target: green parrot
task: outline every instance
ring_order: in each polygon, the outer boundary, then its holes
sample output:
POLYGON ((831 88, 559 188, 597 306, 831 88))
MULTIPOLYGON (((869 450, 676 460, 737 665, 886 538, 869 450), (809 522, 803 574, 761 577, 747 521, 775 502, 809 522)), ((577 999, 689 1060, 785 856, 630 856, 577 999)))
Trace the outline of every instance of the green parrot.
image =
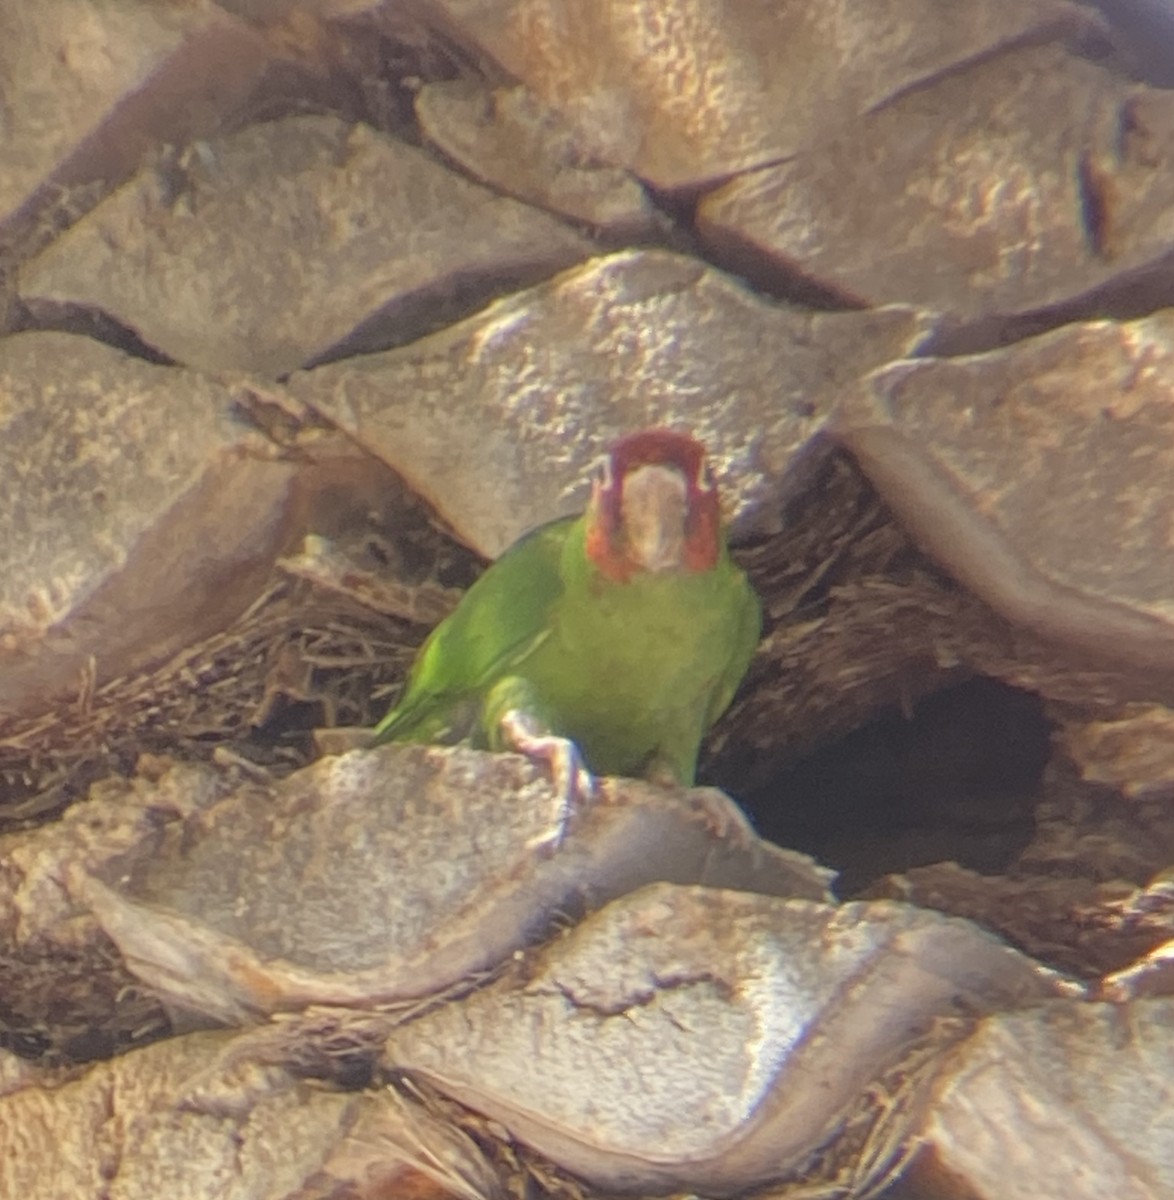
POLYGON ((548 760, 569 806, 576 793, 591 794, 593 774, 640 776, 664 783, 693 784, 701 739, 729 704, 753 656, 761 631, 761 605, 744 572, 729 559, 717 491, 702 445, 690 437, 665 429, 648 429, 619 439, 598 465, 586 513, 548 523, 525 535, 488 568, 423 644, 398 703, 375 728, 375 741, 450 741, 468 738, 485 749, 510 749, 548 760))

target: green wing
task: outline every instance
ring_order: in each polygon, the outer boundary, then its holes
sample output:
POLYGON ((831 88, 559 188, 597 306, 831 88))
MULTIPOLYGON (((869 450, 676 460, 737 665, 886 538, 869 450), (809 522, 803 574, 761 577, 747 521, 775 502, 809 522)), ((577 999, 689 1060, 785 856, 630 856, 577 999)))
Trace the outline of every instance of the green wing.
POLYGON ((705 726, 706 731, 713 725, 730 704, 753 658, 761 636, 762 622, 761 603, 751 584, 742 571, 731 562, 726 568, 737 573, 740 584, 737 612, 730 613, 733 627, 728 664, 711 695, 705 726))
POLYGON ((374 729, 376 743, 397 739, 426 741, 442 737, 461 710, 479 699, 484 690, 527 656, 550 632, 550 610, 562 593, 561 558, 568 534, 581 517, 569 517, 544 525, 521 538, 487 569, 464 596, 454 611, 433 631, 418 654, 399 702, 374 729))

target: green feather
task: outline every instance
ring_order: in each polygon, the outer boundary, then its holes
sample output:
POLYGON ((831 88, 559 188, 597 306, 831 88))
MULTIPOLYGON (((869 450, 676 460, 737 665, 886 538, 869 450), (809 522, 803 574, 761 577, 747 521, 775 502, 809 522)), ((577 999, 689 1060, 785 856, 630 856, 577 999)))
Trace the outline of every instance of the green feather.
POLYGON ((639 573, 624 583, 603 578, 586 557, 584 517, 554 521, 521 539, 487 570, 422 647, 398 705, 375 727, 376 740, 430 741, 470 737, 477 745, 500 748, 498 722, 506 708, 524 706, 554 733, 575 741, 591 771, 601 774, 647 775, 692 784, 701 738, 732 700, 756 647, 762 626, 759 602, 743 572, 731 562, 723 545, 717 564, 708 571, 639 573))

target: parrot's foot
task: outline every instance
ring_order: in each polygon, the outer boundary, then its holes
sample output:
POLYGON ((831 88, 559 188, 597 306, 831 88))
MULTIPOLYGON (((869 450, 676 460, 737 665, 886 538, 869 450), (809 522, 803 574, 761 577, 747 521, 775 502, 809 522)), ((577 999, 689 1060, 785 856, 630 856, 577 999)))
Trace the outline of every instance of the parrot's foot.
POLYGON ((569 739, 550 734, 530 714, 518 709, 510 709, 501 717, 500 727, 510 745, 520 753, 532 759, 541 759, 549 763, 559 808, 555 830, 536 839, 534 846, 555 851, 563 842, 575 804, 589 800, 595 795, 595 780, 585 764, 577 746, 569 739))
POLYGON ((697 799, 706 830, 719 840, 747 849, 760 840, 750 820, 742 808, 733 800, 723 794, 703 794, 697 799))

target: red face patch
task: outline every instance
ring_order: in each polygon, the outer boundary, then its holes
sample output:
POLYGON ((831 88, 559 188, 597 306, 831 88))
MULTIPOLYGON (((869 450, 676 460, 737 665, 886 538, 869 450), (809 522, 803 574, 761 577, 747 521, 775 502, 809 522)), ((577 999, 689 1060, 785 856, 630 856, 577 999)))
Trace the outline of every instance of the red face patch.
POLYGON ((701 444, 690 436, 657 427, 619 438, 599 467, 587 513, 586 554, 605 577, 623 583, 641 568, 632 560, 625 542, 621 508, 624 480, 628 474, 639 467, 654 464, 669 465, 679 470, 686 483, 686 520, 684 566, 689 571, 706 571, 715 565, 719 555, 720 499, 701 444))

